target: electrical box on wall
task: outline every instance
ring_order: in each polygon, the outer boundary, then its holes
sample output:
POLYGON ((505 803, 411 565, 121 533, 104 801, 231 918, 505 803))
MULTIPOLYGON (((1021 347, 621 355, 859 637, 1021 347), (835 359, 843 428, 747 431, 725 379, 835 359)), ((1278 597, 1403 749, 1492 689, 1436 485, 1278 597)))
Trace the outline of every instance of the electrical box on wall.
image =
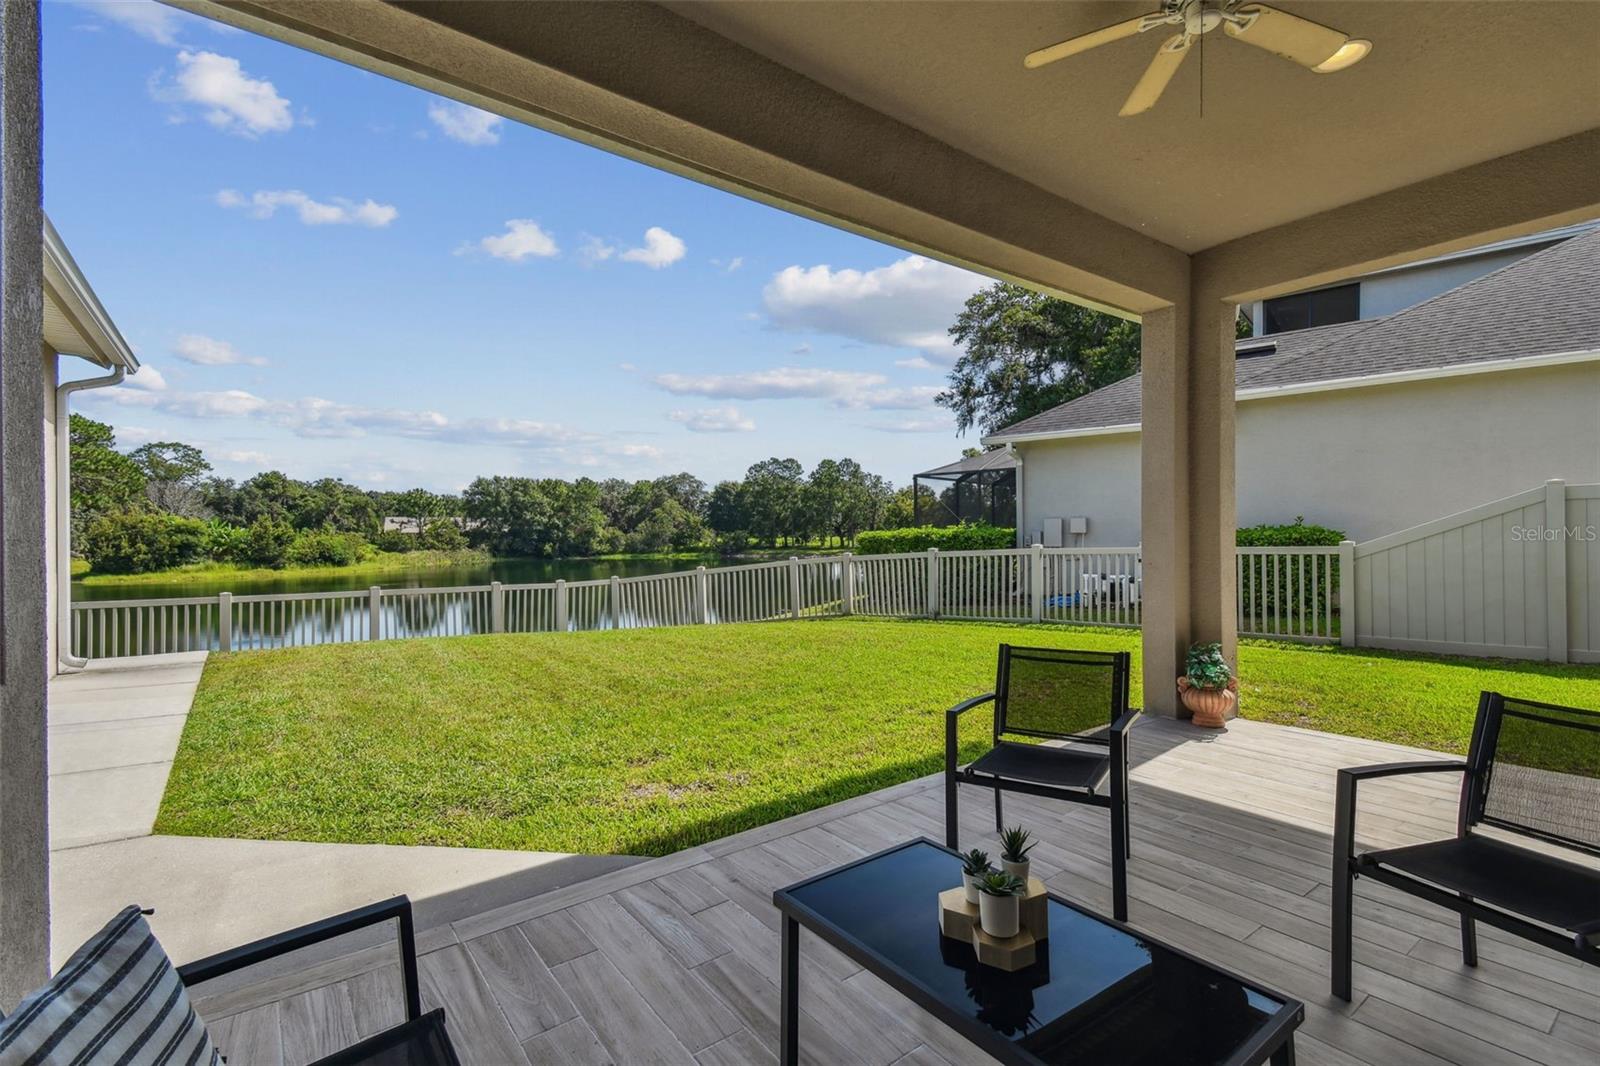
POLYGON ((1088 518, 1085 516, 1075 516, 1067 519, 1067 532, 1074 535, 1086 535, 1088 531, 1088 518))
POLYGON ((1045 518, 1043 522, 1042 543, 1045 547, 1064 547, 1064 520, 1060 518, 1045 518))

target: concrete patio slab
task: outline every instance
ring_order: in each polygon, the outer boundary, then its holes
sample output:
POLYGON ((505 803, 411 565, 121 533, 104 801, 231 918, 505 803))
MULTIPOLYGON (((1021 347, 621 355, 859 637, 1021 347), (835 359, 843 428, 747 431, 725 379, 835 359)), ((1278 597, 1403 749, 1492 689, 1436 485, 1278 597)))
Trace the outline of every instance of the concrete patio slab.
POLYGON ((171 761, 176 750, 186 719, 185 715, 168 714, 135 719, 59 725, 53 728, 50 735, 49 768, 51 774, 69 774, 87 771, 171 761))
MULTIPOLYGON (((453 921, 644 861, 627 856, 576 856, 554 853, 450 848, 336 844, 165 836, 142 837, 52 853, 52 949, 57 966, 121 907, 133 903, 156 910, 150 924, 170 955, 180 963, 403 892, 413 899, 418 930, 448 926, 453 921)), ((393 932, 380 930, 375 940, 392 942, 393 932)))

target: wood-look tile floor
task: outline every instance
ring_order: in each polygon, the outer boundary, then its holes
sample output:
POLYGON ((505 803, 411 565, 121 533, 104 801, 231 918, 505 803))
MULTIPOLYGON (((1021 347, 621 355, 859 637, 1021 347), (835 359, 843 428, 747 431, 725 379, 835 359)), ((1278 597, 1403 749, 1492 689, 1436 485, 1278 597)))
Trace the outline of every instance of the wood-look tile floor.
MULTIPOLYGON (((1454 917, 1377 884, 1357 883, 1355 1002, 1336 1002, 1328 993, 1330 831, 1335 768, 1427 755, 1394 745, 1248 722, 1218 733, 1148 718, 1135 727, 1129 917, 1134 926, 1306 1002, 1306 1019, 1296 1040, 1301 1062, 1311 1064, 1586 1064, 1600 1062, 1600 972, 1480 926, 1480 967, 1462 967, 1454 917)), ((914 836, 942 837, 942 780, 926 777, 466 919, 420 936, 424 1007, 444 1005, 453 1041, 468 1064, 675 1063, 726 1066, 775 1062, 778 1000, 778 915, 769 902, 774 888, 914 836)), ((400 1018, 399 969, 391 953, 370 949, 304 971, 197 998, 232 1066, 299 1064, 393 1023, 400 1018)), ((835 951, 808 936, 802 950, 802 1054, 811 1063, 932 1064, 982 1062, 988 1058, 835 951)), ((1040 839, 1033 864, 1054 891, 1109 913, 1108 828, 1103 810, 1008 795, 1006 820, 1025 822, 1040 839)), ((1358 837, 1363 846, 1386 846, 1453 833, 1458 779, 1452 774, 1364 783, 1358 837)), ((962 789, 962 844, 995 848, 991 792, 962 789)))

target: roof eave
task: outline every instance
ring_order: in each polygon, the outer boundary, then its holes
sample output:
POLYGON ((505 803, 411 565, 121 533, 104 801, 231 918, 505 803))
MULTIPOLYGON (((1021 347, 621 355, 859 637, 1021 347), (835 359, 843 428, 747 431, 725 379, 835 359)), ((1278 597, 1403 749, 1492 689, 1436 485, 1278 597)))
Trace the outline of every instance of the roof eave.
POLYGON ((43 263, 44 281, 48 293, 71 323, 88 350, 58 353, 85 358, 107 368, 120 367, 135 373, 141 365, 50 221, 46 216, 43 234, 43 263))

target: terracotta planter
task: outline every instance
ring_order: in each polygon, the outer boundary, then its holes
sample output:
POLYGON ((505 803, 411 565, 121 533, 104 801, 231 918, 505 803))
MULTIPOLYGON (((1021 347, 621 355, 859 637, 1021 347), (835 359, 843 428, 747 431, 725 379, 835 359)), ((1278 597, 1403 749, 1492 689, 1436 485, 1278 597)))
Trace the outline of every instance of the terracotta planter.
POLYGON ((1231 680, 1225 689, 1204 689, 1193 686, 1187 677, 1182 676, 1177 679, 1181 702, 1191 712, 1193 725, 1221 729, 1234 709, 1237 701, 1237 680, 1231 680))

